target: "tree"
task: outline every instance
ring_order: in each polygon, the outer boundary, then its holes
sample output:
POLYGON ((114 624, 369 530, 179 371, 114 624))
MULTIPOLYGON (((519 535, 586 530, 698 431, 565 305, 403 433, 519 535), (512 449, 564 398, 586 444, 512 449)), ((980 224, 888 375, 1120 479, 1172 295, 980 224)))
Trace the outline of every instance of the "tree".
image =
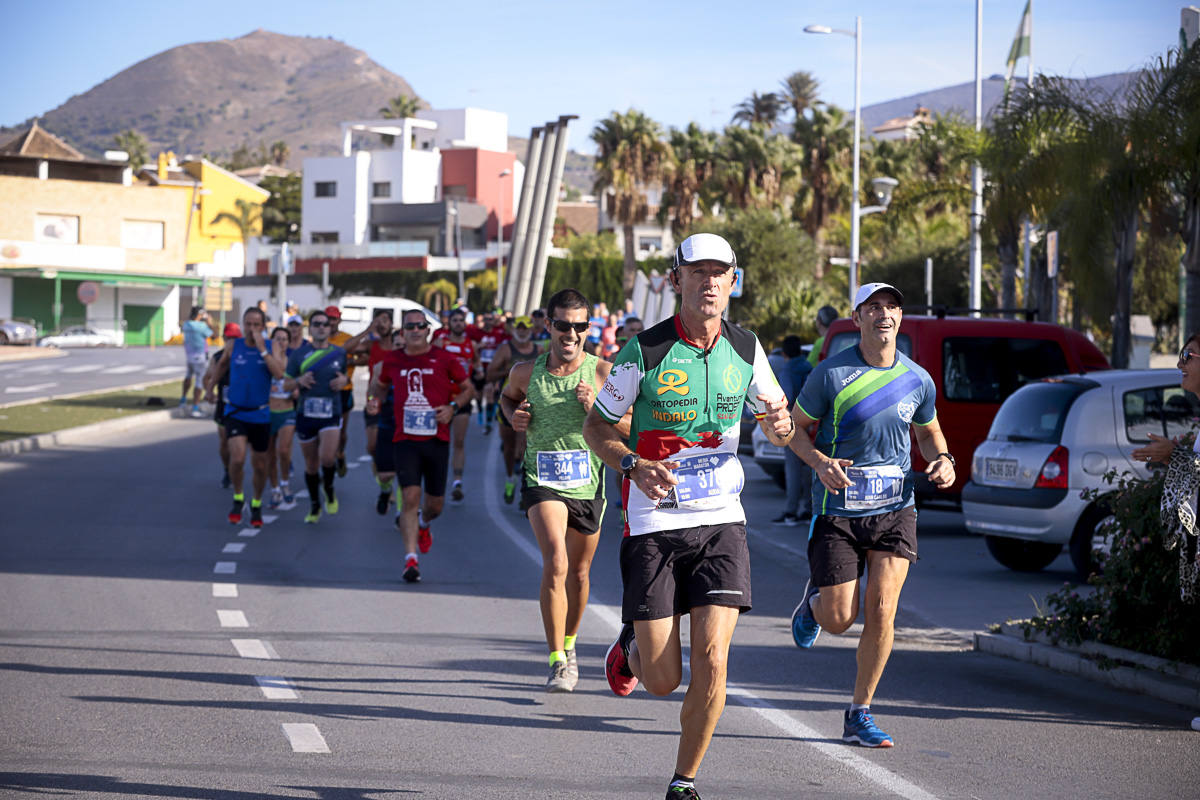
POLYGON ((245 273, 249 273, 248 264, 248 245, 250 238, 261 230, 262 214, 262 208, 258 204, 239 198, 235 202, 237 214, 223 211, 216 215, 210 224, 217 225, 223 222, 229 222, 237 227, 242 241, 245 273))
POLYGON ((570 254, 570 258, 574 260, 593 259, 621 259, 621 253, 616 243, 616 238, 614 233, 610 231, 605 231, 593 234, 569 234, 566 243, 566 248, 570 254))
MULTIPOLYGON (((791 136, 802 150, 804 182, 799 190, 795 212, 800 217, 804 230, 814 241, 819 250, 824 250, 826 230, 832 216, 842 204, 839 196, 849 184, 848 175, 853 144, 853 126, 845 111, 836 106, 818 102, 810 108, 808 116, 797 116, 791 136)), ((823 265, 818 261, 818 278, 823 274, 823 265)))
POLYGON ((792 108, 796 120, 803 116, 807 110, 811 108, 818 102, 819 90, 819 82, 812 74, 806 71, 797 71, 790 75, 781 82, 782 91, 780 95, 782 101, 792 108))
POLYGON ((275 243, 287 242, 296 243, 300 242, 302 176, 298 173, 282 177, 272 176, 264 177, 259 184, 260 188, 271 192, 271 196, 262 206, 263 234, 275 243))
POLYGON ((282 140, 276 140, 270 147, 270 160, 272 164, 281 167, 285 165, 290 156, 290 149, 287 143, 282 140))
POLYGON ((434 281, 423 283, 418 289, 418 295, 422 304, 437 312, 452 306, 458 293, 457 285, 446 279, 442 278, 434 281))
POLYGON ((129 164, 134 173, 138 173, 148 160, 149 156, 149 149, 147 139, 134 129, 128 129, 114 136, 114 144, 116 149, 126 152, 129 157, 129 164))
MULTIPOLYGON (((408 118, 415 117, 421 106, 421 101, 413 96, 401 94, 390 99, 387 104, 379 109, 379 113, 382 118, 402 120, 408 118)), ((380 139, 388 148, 394 144, 395 137, 390 134, 383 134, 380 139)))
POLYGON ((623 114, 615 111, 592 130, 590 138, 598 147, 595 187, 596 194, 610 193, 609 214, 614 221, 622 226, 624 245, 624 265, 622 287, 626 298, 632 295, 636 267, 634 233, 634 225, 645 221, 649 211, 647 189, 661 185, 671 159, 670 146, 664 141, 661 126, 640 111, 631 109, 623 114))
POLYGON ((776 124, 782 112, 784 105, 784 100, 780 95, 773 92, 760 94, 755 90, 750 97, 735 106, 735 111, 730 122, 734 124, 742 123, 748 125, 763 125, 770 129, 776 124))
POLYGON ((691 227, 698 206, 701 213, 709 212, 711 204, 704 195, 714 175, 718 153, 718 139, 715 133, 702 129, 692 121, 684 131, 672 128, 669 134, 669 141, 674 158, 672 164, 660 215, 669 215, 674 236, 679 241, 683 232, 691 227))
POLYGON ((765 125, 755 123, 745 128, 734 126, 727 127, 719 142, 714 180, 726 205, 744 209, 758 208, 779 209, 791 200, 791 195, 799 184, 803 152, 783 135, 769 133, 765 125))

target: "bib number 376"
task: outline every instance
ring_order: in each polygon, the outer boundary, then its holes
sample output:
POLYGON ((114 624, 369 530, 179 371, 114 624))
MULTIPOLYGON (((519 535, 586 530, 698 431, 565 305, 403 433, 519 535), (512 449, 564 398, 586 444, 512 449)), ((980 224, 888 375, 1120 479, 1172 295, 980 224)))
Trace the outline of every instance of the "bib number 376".
POLYGON ((680 507, 700 508, 724 506, 728 501, 728 496, 740 493, 744 480, 740 464, 735 455, 728 453, 716 453, 680 459, 680 466, 674 470, 674 474, 678 482, 674 490, 680 507))

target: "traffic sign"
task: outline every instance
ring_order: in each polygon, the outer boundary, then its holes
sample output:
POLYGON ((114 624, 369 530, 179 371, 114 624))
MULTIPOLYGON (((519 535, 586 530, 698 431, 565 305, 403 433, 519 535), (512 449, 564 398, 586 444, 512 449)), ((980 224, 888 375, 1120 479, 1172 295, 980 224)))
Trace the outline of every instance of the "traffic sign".
POLYGON ((100 289, 99 284, 93 281, 82 281, 77 288, 77 297, 80 302, 85 305, 89 305, 98 299, 100 289))

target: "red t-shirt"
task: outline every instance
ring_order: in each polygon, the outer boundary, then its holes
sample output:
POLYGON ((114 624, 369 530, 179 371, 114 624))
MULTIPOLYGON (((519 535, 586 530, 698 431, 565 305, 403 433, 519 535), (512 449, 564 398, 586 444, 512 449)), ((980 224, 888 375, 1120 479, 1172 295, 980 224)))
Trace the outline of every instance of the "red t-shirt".
POLYGON ((385 357, 393 351, 382 346, 381 341, 372 341, 368 356, 368 370, 369 374, 373 374, 375 365, 382 361, 385 357))
POLYGON ((490 364, 494 357, 494 353, 501 343, 510 339, 505 325, 501 324, 486 331, 471 325, 467 330, 469 337, 478 343, 478 349, 480 360, 483 364, 490 364))
POLYGON ((431 347, 428 351, 419 355, 411 355, 403 351, 392 351, 383 358, 379 383, 393 386, 396 428, 392 441, 425 441, 435 438, 449 442, 449 423, 436 423, 433 417, 435 409, 450 402, 460 392, 460 387, 468 378, 468 374, 456 358, 443 350, 431 347))
POLYGON ((460 362, 465 370, 469 372, 473 367, 476 353, 476 349, 473 340, 468 336, 464 336, 463 342, 455 342, 450 339, 450 334, 442 329, 434 339, 435 344, 454 357, 460 362))

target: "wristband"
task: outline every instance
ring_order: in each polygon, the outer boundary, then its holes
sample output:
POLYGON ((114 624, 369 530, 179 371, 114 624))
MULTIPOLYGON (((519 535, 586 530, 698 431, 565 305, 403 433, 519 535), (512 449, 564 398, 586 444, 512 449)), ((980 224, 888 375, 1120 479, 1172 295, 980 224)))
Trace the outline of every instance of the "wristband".
POLYGON ((950 453, 946 452, 938 453, 937 458, 944 458, 950 462, 952 467, 956 466, 956 461, 954 457, 950 453))

